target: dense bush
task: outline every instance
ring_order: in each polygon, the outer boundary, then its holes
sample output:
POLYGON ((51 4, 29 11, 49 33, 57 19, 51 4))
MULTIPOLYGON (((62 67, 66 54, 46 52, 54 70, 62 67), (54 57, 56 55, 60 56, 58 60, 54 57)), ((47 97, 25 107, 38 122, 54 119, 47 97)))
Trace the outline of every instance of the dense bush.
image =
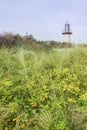
POLYGON ((87 49, 76 48, 70 49, 62 49, 52 50, 48 52, 46 51, 42 51, 37 52, 32 50, 25 49, 22 47, 15 47, 10 49, 6 48, 0 50, 0 106, 0 130, 86 130, 87 128, 87 72, 87 49))
POLYGON ((35 39, 32 35, 28 35, 27 32, 25 36, 22 36, 18 34, 8 33, 2 33, 4 34, 0 34, 0 48, 4 47, 2 48, 8 48, 6 47, 10 48, 15 46, 17 47, 24 46, 22 47, 27 48, 31 50, 38 51, 46 50, 47 51, 51 49, 52 48, 70 48, 74 46, 70 43, 63 43, 51 40, 52 41, 40 41, 35 39))

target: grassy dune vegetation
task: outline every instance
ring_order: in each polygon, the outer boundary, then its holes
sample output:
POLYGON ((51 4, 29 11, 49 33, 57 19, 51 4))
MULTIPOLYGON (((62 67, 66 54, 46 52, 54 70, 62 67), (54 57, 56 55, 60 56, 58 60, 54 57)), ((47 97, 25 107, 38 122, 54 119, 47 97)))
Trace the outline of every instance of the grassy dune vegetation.
POLYGON ((87 130, 87 48, 80 48, 78 47, 74 48, 58 49, 52 49, 49 51, 39 51, 29 50, 22 47, 14 47, 12 48, 6 48, 0 49, 0 130, 87 130))

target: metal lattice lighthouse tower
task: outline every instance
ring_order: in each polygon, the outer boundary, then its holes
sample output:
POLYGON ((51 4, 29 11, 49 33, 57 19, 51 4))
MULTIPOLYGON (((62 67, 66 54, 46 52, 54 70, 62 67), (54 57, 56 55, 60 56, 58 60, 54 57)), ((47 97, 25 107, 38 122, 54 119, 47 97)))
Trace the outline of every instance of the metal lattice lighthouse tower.
POLYGON ((71 35, 72 33, 70 28, 70 24, 68 24, 68 21, 65 25, 64 31, 62 33, 64 36, 64 42, 70 43, 71 41, 71 35))

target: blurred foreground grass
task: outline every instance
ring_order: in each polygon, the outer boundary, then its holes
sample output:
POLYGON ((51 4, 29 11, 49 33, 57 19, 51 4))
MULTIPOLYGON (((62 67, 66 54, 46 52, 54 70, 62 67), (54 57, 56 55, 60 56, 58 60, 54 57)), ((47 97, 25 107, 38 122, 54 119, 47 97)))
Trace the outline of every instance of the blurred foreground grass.
POLYGON ((48 52, 43 51, 37 52, 26 49, 19 47, 21 48, 1 49, 0 52, 0 107, 0 130, 87 130, 87 49, 83 48, 77 48, 79 47, 74 48, 58 49, 52 50, 48 52))

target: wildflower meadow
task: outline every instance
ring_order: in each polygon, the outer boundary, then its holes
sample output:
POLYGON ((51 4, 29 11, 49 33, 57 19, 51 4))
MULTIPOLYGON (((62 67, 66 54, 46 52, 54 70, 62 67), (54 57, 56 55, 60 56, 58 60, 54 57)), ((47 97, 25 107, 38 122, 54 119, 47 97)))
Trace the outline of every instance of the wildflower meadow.
POLYGON ((45 50, 40 51, 28 50, 27 48, 19 47, 14 47, 12 48, 1 48, 0 51, 0 130, 87 130, 87 48, 83 47, 64 48, 58 49, 52 49, 48 51, 43 51, 45 50))

